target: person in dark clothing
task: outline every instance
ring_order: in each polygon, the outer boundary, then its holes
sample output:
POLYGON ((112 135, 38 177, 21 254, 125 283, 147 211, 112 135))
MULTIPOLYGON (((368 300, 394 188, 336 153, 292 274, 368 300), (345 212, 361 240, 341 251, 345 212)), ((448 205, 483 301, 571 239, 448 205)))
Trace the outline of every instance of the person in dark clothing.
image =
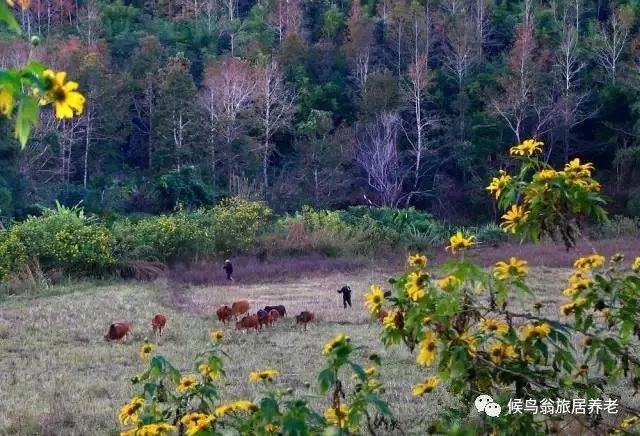
POLYGON ((230 261, 230 260, 227 259, 224 264, 223 268, 225 271, 227 276, 227 280, 228 280, 233 282, 234 280, 232 276, 233 271, 233 267, 230 261))
POLYGON ((351 294, 352 290, 351 289, 347 284, 337 291, 337 292, 342 294, 343 300, 343 305, 346 310, 347 306, 347 304, 350 308, 352 306, 351 301, 351 294))

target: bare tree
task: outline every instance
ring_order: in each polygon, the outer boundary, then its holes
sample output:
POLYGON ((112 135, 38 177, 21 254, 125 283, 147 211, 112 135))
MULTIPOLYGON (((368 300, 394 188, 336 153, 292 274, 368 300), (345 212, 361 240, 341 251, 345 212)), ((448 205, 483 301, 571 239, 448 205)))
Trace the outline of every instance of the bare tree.
POLYGON ((477 28, 471 15, 472 12, 469 7, 465 7, 461 4, 451 1, 449 5, 451 12, 443 17, 439 25, 443 40, 443 59, 444 71, 450 76, 456 80, 459 89, 461 89, 465 80, 479 61, 480 60, 481 44, 477 37, 477 28))
POLYGON ((362 21, 360 15, 360 6, 358 2, 354 2, 348 24, 349 32, 349 36, 345 46, 345 53, 352 70, 352 74, 357 84, 361 94, 366 93, 366 87, 371 65, 371 55, 373 43, 373 23, 362 21))
POLYGON ((208 129, 209 164, 212 175, 216 173, 216 169, 219 159, 217 151, 218 144, 217 140, 219 136, 223 138, 225 150, 229 152, 232 142, 238 137, 240 130, 239 116, 248 106, 254 97, 256 82, 250 65, 243 61, 235 58, 225 58, 220 62, 211 63, 206 67, 204 76, 203 87, 200 93, 200 101, 207 113, 209 122, 208 129))
POLYGON ((265 65, 259 68, 256 74, 256 109, 261 132, 261 142, 258 148, 262 163, 263 188, 266 195, 269 184, 268 171, 270 158, 273 151, 272 136, 277 130, 288 125, 294 112, 294 105, 295 95, 285 87, 277 62, 272 59, 265 65))
POLYGON ((596 59, 601 68, 605 70, 612 83, 615 83, 619 62, 629 35, 629 24, 624 20, 620 9, 614 9, 606 22, 599 29, 595 51, 596 59))
POLYGON ((401 121, 399 115, 395 113, 382 113, 376 117, 375 121, 362 126, 361 131, 357 136, 356 159, 366 173, 369 186, 377 193, 380 199, 380 205, 384 207, 396 207, 400 201, 404 176, 402 170, 397 148, 397 138, 401 121))
POLYGON ((302 6, 300 0, 269 0, 269 11, 268 18, 270 23, 276 30, 280 45, 289 33, 300 33, 303 20, 302 6))
MULTIPOLYGON (((414 158, 413 171, 413 187, 414 191, 418 189, 420 179, 423 173, 422 164, 423 157, 427 150, 428 144, 426 136, 427 130, 435 125, 437 121, 435 117, 426 113, 424 102, 426 95, 427 89, 431 82, 431 78, 426 68, 426 54, 421 54, 410 64, 408 75, 403 84, 403 89, 412 111, 412 116, 414 124, 414 135, 406 135, 412 150, 412 154, 414 158)), ((409 201, 410 197, 406 200, 409 201)))

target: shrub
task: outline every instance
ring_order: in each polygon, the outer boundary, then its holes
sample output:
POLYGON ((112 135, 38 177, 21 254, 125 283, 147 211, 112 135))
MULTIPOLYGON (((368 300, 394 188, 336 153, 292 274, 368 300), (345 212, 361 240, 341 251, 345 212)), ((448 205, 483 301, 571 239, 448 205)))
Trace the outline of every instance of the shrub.
POLYGON ((28 259, 27 254, 27 249, 17 236, 16 232, 0 229, 0 283, 4 281, 9 275, 18 271, 20 267, 26 263, 28 259))
POLYGON ((629 192, 629 197, 627 203, 627 213, 631 216, 636 217, 640 217, 640 188, 636 188, 629 192))
POLYGON ((640 218, 638 217, 632 218, 619 215, 614 215, 609 221, 601 223, 590 228, 590 236, 594 238, 606 239, 610 238, 613 239, 633 237, 637 237, 640 232, 640 218))
POLYGON ((256 244, 258 237, 264 233, 268 228, 272 218, 272 211, 262 203, 238 198, 230 198, 224 200, 208 212, 200 211, 200 219, 205 226, 212 225, 212 235, 214 248, 217 253, 227 253, 245 251, 256 244))
POLYGON ((56 268, 70 273, 91 274, 101 274, 108 270, 116 261, 112 251, 114 241, 108 229, 85 215, 81 208, 70 208, 57 204, 57 208, 46 210, 41 217, 30 217, 25 221, 13 226, 10 231, 19 242, 24 246, 29 258, 39 263, 44 271, 56 268))

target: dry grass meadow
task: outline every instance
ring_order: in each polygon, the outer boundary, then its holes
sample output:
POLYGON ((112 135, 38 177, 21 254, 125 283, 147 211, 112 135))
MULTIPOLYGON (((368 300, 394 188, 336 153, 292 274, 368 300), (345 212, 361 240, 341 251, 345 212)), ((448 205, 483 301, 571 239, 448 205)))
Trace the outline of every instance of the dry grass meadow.
MULTIPOLYGON (((136 392, 128 379, 145 367, 137 355, 143 337, 153 338, 149 322, 154 313, 162 312, 169 318, 166 332, 157 342, 158 352, 166 356, 182 371, 192 371, 191 361, 206 343, 210 330, 223 328, 215 318, 215 307, 239 299, 249 299, 253 312, 266 304, 285 304, 290 315, 273 328, 245 334, 225 326, 225 350, 231 356, 226 362, 227 379, 222 388, 225 399, 254 398, 258 389, 247 382, 248 371, 270 367, 278 368, 282 375, 276 380, 279 386, 292 388, 303 395, 309 395, 313 404, 324 409, 329 399, 317 396, 315 374, 322 364, 321 350, 324 343, 339 332, 345 332, 357 343, 364 345, 361 358, 372 352, 379 353, 385 363, 382 376, 386 387, 386 396, 404 429, 411 434, 419 422, 450 402, 442 388, 425 399, 414 399, 410 393, 411 387, 423 376, 414 364, 414 358, 401 346, 385 350, 377 338, 380 326, 370 322, 361 297, 371 282, 385 283, 391 271, 377 268, 359 268, 349 272, 324 267, 322 274, 304 277, 303 272, 280 283, 274 283, 266 277, 264 282, 191 285, 163 279, 152 283, 122 282, 108 283, 78 282, 55 286, 44 292, 4 298, 0 303, 0 435, 118 435, 117 410, 136 392), (107 343, 102 339, 111 321, 134 320, 134 338, 127 343, 107 343), (295 326, 293 315, 305 309, 315 312, 317 319, 306 332, 295 326), (352 309, 343 310, 337 289, 346 281, 354 290, 352 309)), ((570 271, 565 268, 539 266, 532 269, 530 281, 543 305, 543 312, 555 318, 562 287, 570 271)), ((631 387, 621 386, 621 392, 629 392, 631 387)))

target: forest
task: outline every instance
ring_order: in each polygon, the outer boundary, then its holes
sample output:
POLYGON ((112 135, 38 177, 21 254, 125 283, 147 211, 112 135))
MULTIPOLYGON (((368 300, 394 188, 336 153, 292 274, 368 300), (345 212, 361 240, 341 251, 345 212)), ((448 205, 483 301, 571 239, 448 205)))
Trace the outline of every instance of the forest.
POLYGON ((486 180, 514 165, 506 150, 530 137, 544 142, 544 159, 553 165, 577 157, 594 163, 611 213, 640 216, 640 147, 636 139, 640 133, 640 2, 633 0, 419 0, 258 0, 34 0, 13 11, 22 29, 20 37, 4 28, 0 44, 0 68, 20 66, 32 58, 67 73, 87 99, 81 117, 61 119, 44 110, 24 149, 13 139, 11 121, 0 117, 0 221, 7 225, 59 203, 101 215, 154 214, 213 205, 228 196, 264 201, 275 212, 292 212, 306 205, 324 209, 344 209, 351 206, 413 207, 454 222, 473 223, 494 221, 498 213, 485 191, 486 180))

